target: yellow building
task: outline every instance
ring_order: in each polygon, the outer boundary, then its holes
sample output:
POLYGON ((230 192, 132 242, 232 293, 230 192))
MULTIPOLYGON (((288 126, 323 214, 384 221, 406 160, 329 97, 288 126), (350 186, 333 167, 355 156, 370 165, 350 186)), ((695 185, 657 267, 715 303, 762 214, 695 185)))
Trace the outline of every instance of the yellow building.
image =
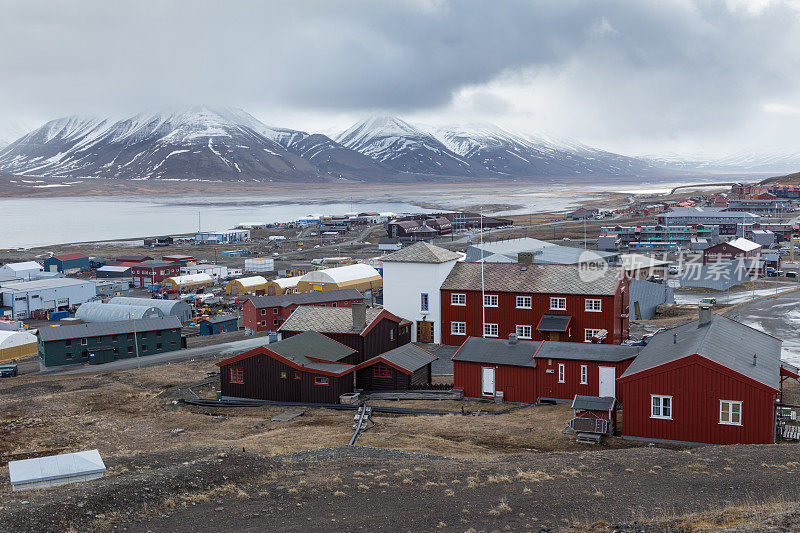
POLYGON ((203 273, 198 273, 179 276, 176 276, 163 280, 162 287, 171 290, 190 290, 202 287, 208 287, 214 285, 214 280, 209 274, 203 273))
POLYGON ((267 285, 267 295, 279 295, 297 292, 297 285, 302 276, 293 276, 295 277, 279 278, 269 281, 267 285))
POLYGON ((297 282, 297 292, 313 292, 346 289, 352 288, 362 292, 376 290, 382 288, 383 279, 376 269, 371 266, 361 263, 309 272, 297 282))
POLYGON ((236 295, 255 294, 257 290, 264 290, 266 291, 268 283, 267 279, 261 276, 252 276, 231 280, 226 285, 226 293, 236 295))
POLYGON ((25 331, 6 331, 0 330, 0 362, 6 362, 11 360, 34 356, 38 354, 37 338, 33 335, 25 331))

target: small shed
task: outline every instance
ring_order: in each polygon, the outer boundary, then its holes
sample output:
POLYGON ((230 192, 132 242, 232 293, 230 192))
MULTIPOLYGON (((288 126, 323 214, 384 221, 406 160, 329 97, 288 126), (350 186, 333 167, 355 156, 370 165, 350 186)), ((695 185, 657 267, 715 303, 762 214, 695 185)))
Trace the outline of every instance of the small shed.
POLYGON ((3 362, 37 355, 37 337, 26 331, 8 331, 0 330, 0 362, 3 362))
POLYGON ((87 323, 104 322, 110 322, 130 320, 137 320, 149 318, 163 318, 164 314, 161 310, 153 306, 141 305, 126 305, 110 303, 92 302, 87 302, 79 306, 75 314, 75 318, 79 319, 83 322, 87 323))
POLYGON ((96 274, 97 278, 101 279, 110 278, 127 278, 132 277, 131 267, 129 266, 106 265, 97 269, 96 274))
POLYGON ((213 335, 226 332, 238 331, 238 319, 235 315, 227 314, 225 315, 220 315, 202 320, 199 324, 199 335, 213 335))
POLYGON ((431 384, 431 363, 439 358, 414 344, 409 343, 367 360, 356 367, 356 381, 357 387, 366 390, 405 390, 431 384))
POLYGON ((616 401, 614 397, 600 397, 579 395, 575 395, 571 406, 575 415, 569 424, 571 428, 579 434, 584 433, 600 436, 605 435, 609 436, 613 435, 616 424, 616 401))
POLYGON ((14 491, 36 489, 97 479, 103 476, 106 469, 98 449, 85 451, 8 462, 11 486, 14 491))
POLYGON ((261 276, 250 276, 229 281, 226 285, 226 293, 235 295, 254 294, 260 290, 267 290, 268 283, 267 279, 261 276))

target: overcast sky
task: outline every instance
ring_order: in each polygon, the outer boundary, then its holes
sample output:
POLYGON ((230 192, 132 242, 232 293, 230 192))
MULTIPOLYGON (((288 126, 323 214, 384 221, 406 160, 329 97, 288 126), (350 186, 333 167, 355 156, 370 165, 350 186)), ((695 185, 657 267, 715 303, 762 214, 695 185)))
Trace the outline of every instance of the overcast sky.
POLYGON ((70 114, 131 114, 146 109, 203 104, 242 107, 269 124, 318 131, 342 128, 373 113, 391 113, 411 121, 430 123, 490 122, 524 131, 554 133, 624 153, 722 153, 746 146, 800 146, 800 1, 741 0, 517 1, 510 0, 304 1, 107 1, 0 0, 0 122, 34 123, 70 114))

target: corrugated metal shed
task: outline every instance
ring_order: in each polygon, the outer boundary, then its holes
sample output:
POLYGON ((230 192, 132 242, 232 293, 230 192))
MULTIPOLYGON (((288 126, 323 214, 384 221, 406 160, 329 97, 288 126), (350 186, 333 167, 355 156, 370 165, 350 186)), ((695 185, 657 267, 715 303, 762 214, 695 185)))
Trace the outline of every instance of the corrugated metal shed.
POLYGON ((27 490, 96 479, 102 476, 106 468, 97 449, 85 451, 9 462, 9 468, 10 480, 13 490, 27 490))
POLYGON ((135 305, 126 305, 109 303, 89 302, 81 305, 76 312, 75 317, 85 322, 106 322, 152 318, 160 318, 164 317, 164 313, 159 309, 153 306, 135 305))
POLYGON ((182 300, 168 300, 129 297, 115 297, 110 299, 108 303, 114 304, 127 305, 149 306, 159 308, 165 316, 175 316, 182 322, 188 322, 191 318, 191 306, 186 302, 182 300))

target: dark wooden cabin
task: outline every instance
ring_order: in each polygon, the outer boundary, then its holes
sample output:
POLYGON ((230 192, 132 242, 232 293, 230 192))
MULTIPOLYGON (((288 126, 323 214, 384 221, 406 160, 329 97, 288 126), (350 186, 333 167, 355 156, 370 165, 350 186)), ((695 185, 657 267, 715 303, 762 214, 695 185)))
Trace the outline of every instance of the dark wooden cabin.
POLYGON ((414 344, 409 343, 363 362, 356 367, 356 381, 357 387, 366 390, 405 390, 430 384, 432 376, 431 369, 431 363, 439 358, 414 344))
POLYGON ((411 322, 396 316, 386 310, 366 307, 363 303, 354 303, 350 308, 303 306, 297 308, 278 330, 282 337, 286 339, 305 331, 316 331, 353 349, 358 352, 350 363, 358 364, 411 342, 411 322))
POLYGON ((342 362, 352 358, 356 351, 319 333, 308 331, 278 342, 256 348, 217 363, 220 370, 222 396, 291 402, 318 403, 338 403, 340 395, 353 391, 353 373, 355 366, 342 362))

